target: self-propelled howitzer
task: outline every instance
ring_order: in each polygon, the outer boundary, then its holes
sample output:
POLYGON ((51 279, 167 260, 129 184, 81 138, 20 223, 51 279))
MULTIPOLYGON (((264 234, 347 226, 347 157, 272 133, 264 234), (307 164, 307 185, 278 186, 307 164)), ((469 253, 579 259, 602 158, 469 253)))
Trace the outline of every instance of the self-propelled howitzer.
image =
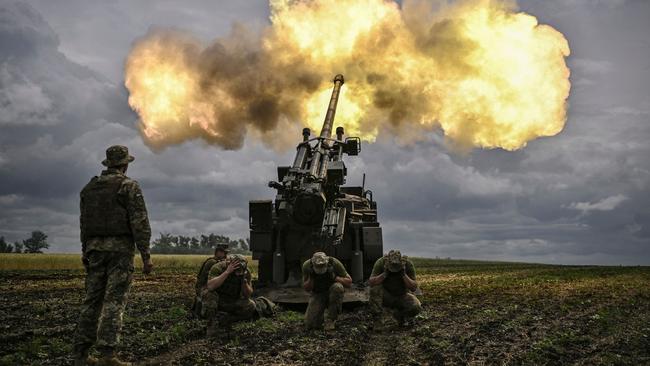
POLYGON ((342 75, 335 75, 333 91, 319 137, 311 138, 309 128, 303 129, 303 140, 297 147, 296 156, 291 166, 279 166, 277 170, 278 180, 269 182, 269 187, 278 190, 275 200, 260 200, 250 201, 249 211, 250 227, 250 247, 253 253, 253 258, 259 260, 257 291, 275 301, 292 303, 308 301, 308 294, 301 288, 301 266, 315 251, 321 251, 340 260, 351 275, 354 285, 352 290, 346 290, 345 301, 367 301, 367 293, 364 283, 369 276, 374 262, 383 254, 382 232, 377 217, 377 206, 370 191, 365 189, 365 175, 363 186, 345 186, 347 171, 342 155, 357 156, 362 146, 358 137, 344 137, 344 129, 337 126, 335 139, 331 136, 339 96, 344 80, 342 75))

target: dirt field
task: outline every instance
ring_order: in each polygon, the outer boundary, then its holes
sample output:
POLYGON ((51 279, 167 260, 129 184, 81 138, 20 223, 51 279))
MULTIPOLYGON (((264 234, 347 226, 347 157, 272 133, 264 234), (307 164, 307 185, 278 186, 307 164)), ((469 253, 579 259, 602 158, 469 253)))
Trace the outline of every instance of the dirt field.
MULTIPOLYGON (((347 307, 336 331, 331 333, 305 331, 302 326, 302 314, 294 309, 285 309, 273 320, 265 319, 252 323, 241 323, 214 339, 204 339, 204 322, 192 319, 188 314, 193 289, 194 273, 202 257, 158 256, 153 259, 159 266, 155 274, 148 276, 136 275, 126 312, 123 338, 119 353, 125 359, 142 364, 231 364, 321 364, 343 365, 496 364, 586 364, 650 364, 650 267, 575 267, 466 261, 415 259, 425 310, 411 329, 388 325, 382 330, 373 329, 363 306, 347 307)), ((54 256, 23 257, 0 255, 0 365, 23 364, 56 365, 70 364, 71 338, 83 292, 83 274, 76 255, 66 259, 54 256), (57 268, 42 271, 36 268, 57 268)))

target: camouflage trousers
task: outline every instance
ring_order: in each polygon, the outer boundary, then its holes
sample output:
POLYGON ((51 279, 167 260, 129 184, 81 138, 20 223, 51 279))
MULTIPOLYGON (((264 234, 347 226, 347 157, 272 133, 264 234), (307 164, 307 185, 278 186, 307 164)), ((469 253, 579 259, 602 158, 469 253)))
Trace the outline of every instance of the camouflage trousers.
POLYGON ((332 284, 327 292, 319 293, 312 293, 308 305, 305 315, 305 325, 310 329, 320 328, 324 322, 324 317, 331 321, 335 321, 341 312, 343 300, 344 292, 345 291, 343 285, 337 282, 337 283, 332 284))
POLYGON ((224 312, 230 315, 230 320, 235 321, 246 320, 253 319, 257 314, 255 303, 251 298, 242 298, 231 300, 225 298, 215 291, 211 291, 204 289, 201 296, 201 302, 200 311, 201 317, 210 320, 215 318, 219 312, 224 312))
POLYGON ((392 296, 389 292, 384 290, 382 285, 379 285, 370 287, 370 299, 369 299, 371 310, 374 314, 381 314, 382 310, 382 307, 392 310, 393 315, 399 322, 405 318, 411 318, 422 312, 422 307, 420 302, 414 294, 408 292, 401 296, 392 296))
POLYGON ((88 261, 87 274, 85 282, 85 298, 81 307, 77 326, 74 336, 74 344, 76 349, 86 349, 95 343, 100 348, 115 348, 119 341, 127 295, 131 286, 134 267, 132 254, 104 251, 91 251, 88 255, 88 261))

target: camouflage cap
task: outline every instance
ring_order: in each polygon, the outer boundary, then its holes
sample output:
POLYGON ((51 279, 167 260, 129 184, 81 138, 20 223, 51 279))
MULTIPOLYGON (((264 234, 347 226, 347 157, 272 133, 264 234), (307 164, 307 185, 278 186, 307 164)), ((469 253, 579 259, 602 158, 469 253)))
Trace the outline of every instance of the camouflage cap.
POLYGON ((235 273, 238 275, 242 275, 247 269, 247 261, 246 257, 240 254, 234 254, 229 257, 230 262, 238 262, 240 263, 240 267, 235 273))
POLYGON ((403 266, 403 262, 401 252, 397 250, 390 250, 386 256, 385 259, 388 270, 392 272, 398 272, 402 270, 403 266))
POLYGON ((220 243, 215 246, 215 251, 217 250, 221 250, 225 252, 228 252, 229 250, 229 244, 227 243, 220 243))
POLYGON ((115 145, 110 147, 106 150, 106 159, 101 163, 107 167, 113 167, 125 165, 129 163, 134 161, 135 158, 129 154, 128 148, 125 146, 119 145, 115 145))
POLYGON ((312 266, 314 270, 314 272, 318 274, 322 274, 326 272, 327 270, 327 266, 329 259, 329 257, 323 252, 318 252, 314 253, 311 259, 312 266))

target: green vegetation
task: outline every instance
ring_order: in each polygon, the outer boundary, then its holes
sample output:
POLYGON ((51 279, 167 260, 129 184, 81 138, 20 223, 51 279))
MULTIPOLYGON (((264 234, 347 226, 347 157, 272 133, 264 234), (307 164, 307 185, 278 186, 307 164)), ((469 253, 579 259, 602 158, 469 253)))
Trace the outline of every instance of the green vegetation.
MULTIPOLYGON (((414 328, 391 328, 381 332, 372 329, 373 322, 362 307, 347 307, 334 334, 305 331, 302 326, 302 309, 281 310, 275 319, 262 319, 255 323, 238 323, 215 339, 204 339, 205 322, 191 317, 188 312, 192 299, 195 272, 206 257, 202 255, 156 255, 152 258, 157 267, 153 275, 145 276, 137 271, 126 312, 123 340, 119 351, 124 358, 134 361, 170 361, 174 364, 452 364, 582 364, 595 365, 626 364, 650 364, 650 267, 557 266, 533 264, 414 258, 423 295, 421 299, 425 310, 417 319, 414 328)), ((55 365, 69 363, 70 343, 76 319, 76 312, 83 296, 83 271, 79 255, 0 254, 0 365, 29 364, 55 365)))

